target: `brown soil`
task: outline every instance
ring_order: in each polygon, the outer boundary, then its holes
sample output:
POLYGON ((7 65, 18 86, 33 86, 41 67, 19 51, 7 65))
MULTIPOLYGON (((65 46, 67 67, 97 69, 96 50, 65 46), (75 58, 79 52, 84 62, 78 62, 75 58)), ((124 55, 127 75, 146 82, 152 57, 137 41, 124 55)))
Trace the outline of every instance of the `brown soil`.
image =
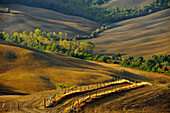
POLYGON ((45 31, 50 32, 55 32, 57 33, 61 31, 61 32, 65 32, 68 33, 68 37, 73 38, 73 36, 77 35, 78 34, 85 35, 89 34, 94 30, 100 26, 101 26, 101 24, 76 16, 66 15, 53 11, 45 9, 40 8, 30 7, 22 5, 11 4, 9 5, 0 5, 0 10, 5 10, 6 6, 7 7, 13 12, 16 12, 16 14, 0 13, 0 22, 1 26, 0 27, 0 31, 5 31, 9 33, 20 32, 24 31, 24 30, 28 31, 32 31, 38 28, 45 31))
POLYGON ((107 97, 94 102, 89 104, 90 105, 85 106, 84 110, 83 108, 83 113, 112 113, 110 112, 119 113, 129 113, 133 112, 138 113, 138 112, 157 113, 166 113, 170 111, 169 106, 168 100, 170 99, 168 95, 170 94, 170 90, 165 88, 161 88, 149 86, 144 86, 146 87, 143 87, 135 89, 117 94, 113 94, 107 97))
POLYGON ((169 39, 170 30, 169 23, 170 15, 169 13, 170 9, 166 9, 166 10, 161 11, 145 16, 127 20, 116 23, 111 24, 112 29, 107 30, 99 35, 99 37, 88 40, 89 41, 91 41, 96 45, 94 53, 99 54, 110 56, 119 53, 123 54, 122 55, 122 57, 127 58, 130 56, 137 58, 142 55, 145 59, 151 58, 153 54, 166 54, 164 53, 170 54, 170 48, 169 50, 170 41, 170 37, 169 39))

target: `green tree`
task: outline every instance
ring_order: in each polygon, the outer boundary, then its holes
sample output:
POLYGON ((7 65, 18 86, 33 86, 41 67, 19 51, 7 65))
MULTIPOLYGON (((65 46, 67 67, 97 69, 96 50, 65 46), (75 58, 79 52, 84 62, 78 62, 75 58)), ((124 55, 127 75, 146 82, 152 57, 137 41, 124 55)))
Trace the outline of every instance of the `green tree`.
POLYGON ((37 35, 41 35, 42 33, 43 32, 39 29, 36 29, 35 32, 37 35))
POLYGON ((105 56, 100 57, 97 61, 100 62, 108 63, 106 62, 108 62, 108 58, 105 56))
POLYGON ((158 56, 157 55, 153 55, 152 58, 153 60, 157 60, 158 58, 158 56))
POLYGON ((133 57, 129 57, 128 60, 133 62, 134 60, 134 58, 133 57))
POLYGON ((121 54, 119 53, 117 53, 116 57, 121 57, 121 54))
POLYGON ((91 53, 92 53, 95 46, 92 42, 88 41, 83 41, 85 42, 81 42, 80 45, 80 50, 84 52, 91 53))
POLYGON ((115 55, 114 55, 110 58, 113 60, 115 60, 115 55))
POLYGON ((143 62, 144 59, 141 55, 138 59, 138 62, 143 62))
POLYGON ((59 32, 58 35, 59 38, 62 39, 63 39, 63 32, 59 32))
POLYGON ((96 61, 100 58, 100 55, 96 55, 93 60, 96 61))
POLYGON ((130 65, 131 64, 129 60, 127 59, 123 59, 123 61, 121 63, 122 66, 126 66, 126 67, 130 65))
POLYGON ((5 12, 8 13, 10 13, 10 9, 9 8, 5 8, 5 12))
POLYGON ((50 45, 49 44, 46 48, 47 51, 51 51, 52 46, 50 45))

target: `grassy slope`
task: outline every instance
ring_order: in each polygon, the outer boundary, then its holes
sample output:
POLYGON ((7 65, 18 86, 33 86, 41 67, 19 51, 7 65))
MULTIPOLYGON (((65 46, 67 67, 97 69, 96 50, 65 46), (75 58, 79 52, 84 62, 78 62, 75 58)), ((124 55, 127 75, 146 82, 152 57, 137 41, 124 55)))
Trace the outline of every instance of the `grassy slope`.
POLYGON ((8 87, 9 90, 13 90, 17 92, 30 93, 36 92, 38 91, 54 89, 56 88, 56 83, 63 83, 70 86, 75 85, 79 85, 85 83, 90 83, 101 82, 103 81, 112 79, 114 75, 115 70, 113 69, 103 67, 96 64, 90 63, 89 62, 74 58, 62 55, 56 54, 56 55, 44 52, 43 52, 33 49, 21 46, 11 43, 3 41, 0 41, 0 79, 0 84, 5 87, 8 87))
POLYGON ((68 37, 72 37, 75 35, 79 34, 86 35, 90 33, 101 25, 95 22, 79 17, 74 16, 66 15, 53 11, 45 9, 32 7, 25 6, 12 4, 13 5, 0 5, 0 10, 3 10, 7 7, 13 11, 11 12, 16 12, 19 14, 15 14, 1 13, 0 11, 0 22, 1 26, 0 27, 0 31, 5 31, 9 33, 17 32, 21 32, 24 30, 31 31, 29 30, 34 30, 37 28, 39 28, 46 31, 51 32, 55 31, 56 32, 63 31, 61 32, 66 32, 68 33, 68 37))
POLYGON ((105 97, 107 98, 100 99, 88 105, 83 109, 83 113, 95 113, 93 112, 102 113, 138 113, 142 112, 151 113, 167 113, 169 110, 169 106, 168 108, 169 102, 168 103, 169 98, 168 94, 169 96, 170 91, 168 88, 164 88, 149 86, 145 86, 143 87, 127 91, 124 91, 120 93, 116 94, 110 94, 112 95, 105 97))
POLYGON ((123 70, 128 72, 132 74, 131 75, 129 74, 130 75, 125 74, 121 74, 122 76, 126 78, 126 77, 132 80, 140 80, 152 83, 154 84, 163 85, 170 83, 170 76, 162 74, 152 72, 148 72, 136 69, 125 67, 121 66, 117 64, 111 64, 103 63, 92 61, 89 62, 93 62, 95 63, 106 67, 115 68, 115 69, 117 68, 122 70, 123 72, 123 70), (136 76, 134 75, 135 73, 136 75, 136 76))
POLYGON ((112 29, 106 31, 100 34, 98 38, 95 38, 88 41, 93 41, 96 47, 96 53, 111 55, 119 52, 125 55, 122 57, 127 57, 132 56, 136 57, 143 56, 146 58, 150 57, 154 54, 159 54, 170 53, 169 47, 170 43, 170 29, 169 24, 170 14, 169 16, 170 9, 165 9, 167 10, 160 11, 156 13, 146 16, 136 18, 123 21, 122 22, 114 23, 111 25, 112 29))
POLYGON ((104 5, 104 7, 111 6, 116 6, 121 8, 125 6, 130 7, 134 7, 139 6, 137 7, 142 7, 149 4, 152 0, 113 0, 108 3, 104 5))

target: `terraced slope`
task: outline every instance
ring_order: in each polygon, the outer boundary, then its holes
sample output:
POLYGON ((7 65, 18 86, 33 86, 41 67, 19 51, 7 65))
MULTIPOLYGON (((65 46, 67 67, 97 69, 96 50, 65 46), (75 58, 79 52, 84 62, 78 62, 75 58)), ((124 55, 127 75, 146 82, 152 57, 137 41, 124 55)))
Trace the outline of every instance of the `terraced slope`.
POLYGON ((92 63, 79 59, 70 57, 63 55, 57 54, 53 54, 26 47, 7 42, 0 40, 0 79, 0 85, 7 88, 4 88, 0 90, 0 91, 5 90, 8 94, 11 91, 23 93, 32 93, 41 91, 46 90, 56 89, 57 85, 55 84, 60 83, 70 86, 77 85, 78 85, 86 83, 87 84, 99 82, 113 79, 113 78, 118 75, 114 73, 120 71, 114 69, 108 68, 92 63))
MULTIPOLYGON (((36 94, 25 96, 4 96, 0 97, 0 108, 2 105, 2 109, 0 109, 0 112, 5 112, 19 113, 17 112, 24 113, 30 112, 33 113, 45 113, 49 112, 54 113, 70 113, 75 112, 92 113, 96 112, 99 113, 106 112, 104 113, 117 112, 149 112, 147 113, 156 112, 167 112, 169 111, 168 104, 170 90, 167 88, 155 87, 145 82, 140 83, 126 82, 122 82, 125 80, 119 81, 114 83, 116 84, 110 83, 105 83, 105 85, 102 84, 102 88, 98 83, 97 87, 96 84, 90 85, 89 89, 88 90, 86 86, 81 86, 81 90, 79 86, 79 88, 66 94, 58 94, 58 90, 38 93, 36 94), (43 99, 47 100, 50 96, 56 94, 56 98, 51 102, 55 104, 53 107, 50 107, 44 108, 44 104, 43 99), (65 96, 63 95, 68 95, 67 97, 62 99, 59 103, 55 103, 56 99, 65 96), (18 109, 16 106, 16 102, 18 103, 20 108, 18 109), (78 93, 73 93, 73 92, 77 92, 78 93)), ((46 101, 46 105, 49 105, 49 101, 50 100, 46 101)))
POLYGON ((48 32, 60 32, 60 31, 69 33, 68 34, 68 37, 72 38, 74 36, 78 34, 86 35, 90 33, 101 25, 95 22, 79 17, 74 16, 66 15, 53 11, 45 9, 32 7, 25 6, 12 4, 13 5, 0 5, 0 10, 4 10, 4 8, 8 7, 12 12, 16 12, 16 14, 12 14, 4 13, 0 12, 0 31, 5 31, 9 33, 17 32, 21 32, 25 30, 29 31, 34 30, 37 28, 44 30, 48 32))
POLYGON ((102 113, 112 113, 110 112, 122 113, 124 112, 129 113, 133 112, 134 113, 144 112, 151 113, 155 112, 156 113, 161 113, 159 112, 165 113, 169 112, 170 109, 168 107, 168 102, 170 90, 166 88, 162 88, 150 86, 145 86, 134 89, 120 92, 119 93, 111 94, 104 98, 100 99, 99 99, 88 104, 83 108, 82 113, 95 113, 93 112, 102 113))
POLYGON ((116 6, 120 8, 122 8, 126 6, 130 8, 133 7, 137 7, 135 6, 140 7, 142 7, 149 4, 149 3, 153 1, 151 0, 113 0, 108 3, 102 6, 105 6, 103 7, 112 6, 116 6))
POLYGON ((146 58, 150 57, 154 54, 163 54, 167 53, 170 54, 170 48, 169 50, 170 40, 170 13, 170 9, 165 9, 167 10, 160 11, 156 13, 145 16, 127 20, 116 23, 111 24, 112 29, 106 31, 100 34, 98 38, 95 38, 88 41, 92 41, 95 44, 96 48, 96 53, 108 55, 109 56, 115 54, 119 52, 120 53, 125 57, 133 56, 134 57, 144 56, 146 58))

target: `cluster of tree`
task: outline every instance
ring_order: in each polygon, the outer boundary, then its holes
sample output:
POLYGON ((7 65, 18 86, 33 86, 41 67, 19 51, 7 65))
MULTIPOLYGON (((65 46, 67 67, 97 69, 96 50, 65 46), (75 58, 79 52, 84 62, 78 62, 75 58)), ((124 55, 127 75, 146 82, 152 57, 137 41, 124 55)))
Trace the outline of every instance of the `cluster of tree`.
POLYGON ((0 3, 1 4, 9 4, 11 3, 27 5, 36 7, 40 7, 56 11, 67 14, 79 16, 92 20, 97 21, 95 22, 107 23, 107 24, 123 20, 136 17, 145 15, 153 13, 170 7, 170 1, 168 0, 153 0, 149 5, 142 7, 144 8, 137 7, 133 8, 123 7, 125 8, 111 7, 104 7, 101 5, 110 1, 108 0, 1 0, 0 3))
POLYGON ((145 61, 143 57, 139 57, 138 59, 134 59, 133 57, 129 57, 128 59, 123 59, 123 60, 120 64, 120 65, 133 68, 139 69, 141 70, 154 72, 163 73, 170 75, 170 71, 169 73, 167 66, 170 66, 170 55, 164 54, 166 55, 161 55, 162 54, 158 55, 153 55, 151 59, 146 60, 145 61))
POLYGON ((120 53, 116 53, 118 54, 112 56, 111 59, 113 60, 117 60, 122 61, 122 58, 120 53))
POLYGON ((79 58, 83 59, 96 61, 100 62, 104 62, 106 63, 110 62, 109 57, 97 55, 92 55, 93 50, 95 46, 92 42, 86 41, 80 43, 73 41, 69 41, 65 39, 61 39, 58 41, 56 41, 55 37, 58 36, 55 32, 51 33, 52 32, 48 33, 44 31, 43 32, 39 29, 37 29, 33 32, 34 31, 26 32, 28 31, 23 31, 23 33, 18 33, 16 32, 11 35, 7 33, 3 32, 0 32, 0 39, 7 41, 16 43, 22 45, 38 49, 44 51, 60 52, 65 53, 65 54, 70 56, 79 58))
POLYGON ((14 34, 10 36, 10 34, 3 32, 1 32, 1 35, 3 35, 6 41, 15 42, 22 45, 26 43, 27 44, 31 46, 29 47, 33 47, 34 44, 33 43, 49 44, 53 43, 55 41, 59 41, 60 39, 65 40, 63 39, 68 40, 72 40, 67 37, 67 33, 59 32, 58 34, 55 32, 51 32, 47 33, 46 31, 43 31, 39 29, 34 30, 36 31, 29 31, 31 32, 25 31, 21 32, 23 33, 17 33, 19 32, 12 33, 14 34))
POLYGON ((105 56, 97 55, 93 55, 89 53, 89 54, 85 52, 76 52, 72 51, 68 52, 68 51, 64 54, 66 55, 74 57, 83 59, 88 60, 100 62, 107 63, 111 63, 110 58, 105 56))
POLYGON ((85 35, 86 36, 78 35, 74 36, 73 40, 78 40, 85 39, 96 38, 98 34, 102 32, 111 28, 108 24, 107 26, 103 26, 99 28, 92 32, 89 36, 85 35))
POLYGON ((63 40, 62 38, 63 38, 62 32, 59 32, 57 35, 54 31, 53 33, 51 32, 48 33, 44 31, 39 30, 41 29, 37 29, 33 32, 34 31, 26 32, 28 31, 23 31, 23 33, 18 33, 16 32, 11 35, 7 33, 3 32, 0 32, 0 39, 6 40, 7 41, 16 43, 22 45, 35 48, 44 51, 48 51, 57 52, 62 51, 64 53, 68 51, 69 52, 74 51, 88 53, 88 54, 93 52, 94 47, 95 47, 93 43, 88 41, 81 42, 80 44, 77 42, 68 41, 66 37, 65 36, 63 40), (61 37, 59 41, 57 41, 58 37, 61 37))

